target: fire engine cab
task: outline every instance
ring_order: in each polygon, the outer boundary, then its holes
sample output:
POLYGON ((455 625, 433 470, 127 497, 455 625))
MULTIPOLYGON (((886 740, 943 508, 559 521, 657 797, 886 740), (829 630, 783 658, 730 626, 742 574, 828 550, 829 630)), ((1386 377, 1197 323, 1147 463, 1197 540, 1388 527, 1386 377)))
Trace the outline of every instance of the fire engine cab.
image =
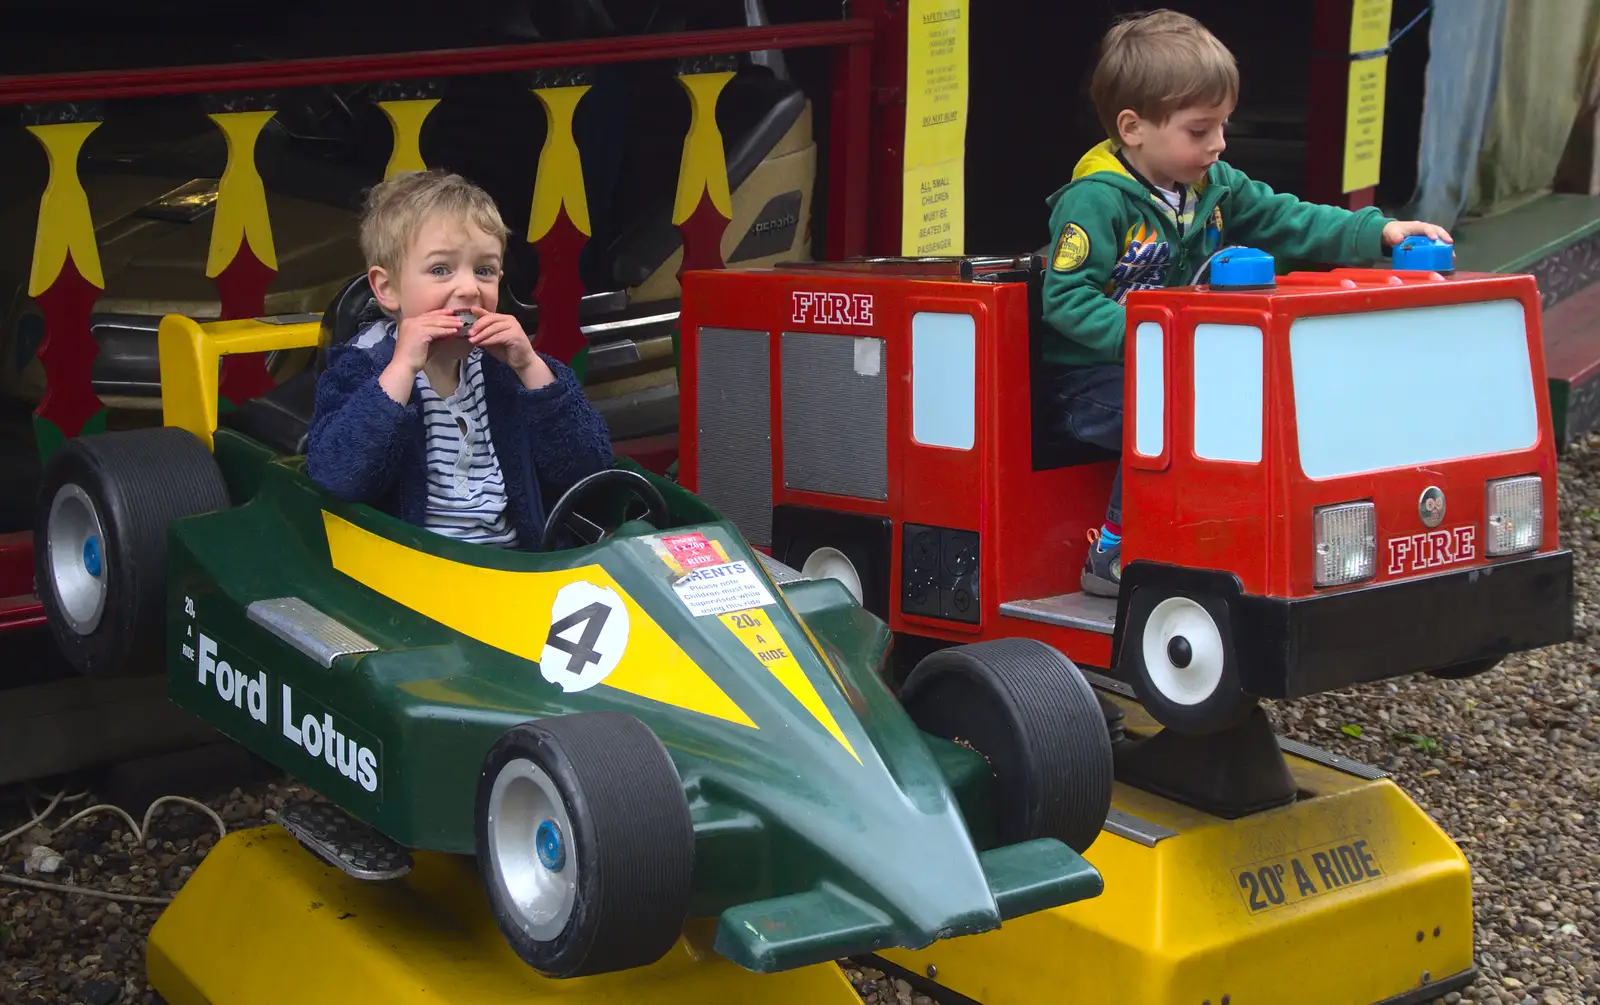
POLYGON ((1255 249, 1229 248, 1212 258, 1207 285, 1134 292, 1127 298, 1125 423, 1123 456, 1048 435, 1039 415, 1049 405, 1030 377, 1039 362, 1041 259, 872 259, 687 274, 684 283, 681 338, 680 480, 732 519, 753 544, 810 577, 835 577, 900 635, 944 645, 1023 635, 1047 642, 1081 665, 1108 669, 1128 683, 1157 722, 1194 737, 1239 726, 1262 698, 1291 698, 1418 672, 1458 678, 1487 670, 1508 654, 1569 639, 1572 621, 1572 558, 1557 543, 1556 468, 1535 280, 1525 275, 1454 273, 1450 247, 1413 239, 1395 250, 1392 268, 1274 274, 1274 260, 1255 249), (1123 468, 1123 584, 1116 600, 1078 591, 1089 528, 1099 526, 1117 463, 1123 468))

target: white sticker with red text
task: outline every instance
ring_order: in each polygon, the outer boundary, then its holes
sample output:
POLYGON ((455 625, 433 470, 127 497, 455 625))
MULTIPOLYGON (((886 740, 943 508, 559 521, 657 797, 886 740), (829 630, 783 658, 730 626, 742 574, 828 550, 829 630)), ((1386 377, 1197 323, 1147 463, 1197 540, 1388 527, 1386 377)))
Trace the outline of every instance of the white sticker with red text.
POLYGON ((1428 571, 1477 558, 1476 541, 1476 526, 1463 525, 1452 528, 1444 528, 1388 539, 1388 576, 1428 571))

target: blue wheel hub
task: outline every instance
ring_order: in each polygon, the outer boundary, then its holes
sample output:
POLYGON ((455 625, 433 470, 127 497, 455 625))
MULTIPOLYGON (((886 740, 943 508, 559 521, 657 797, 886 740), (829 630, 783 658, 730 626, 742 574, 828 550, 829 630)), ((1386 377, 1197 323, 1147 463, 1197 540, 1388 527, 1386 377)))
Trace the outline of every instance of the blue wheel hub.
POLYGON ((552 872, 559 872, 565 865, 565 850, 563 837, 559 827, 554 820, 546 819, 537 826, 535 837, 535 844, 539 860, 546 869, 552 872))
POLYGON ((97 578, 102 575, 103 567, 99 542, 97 536, 90 536, 85 541, 83 547, 83 562, 85 570, 92 576, 97 578))

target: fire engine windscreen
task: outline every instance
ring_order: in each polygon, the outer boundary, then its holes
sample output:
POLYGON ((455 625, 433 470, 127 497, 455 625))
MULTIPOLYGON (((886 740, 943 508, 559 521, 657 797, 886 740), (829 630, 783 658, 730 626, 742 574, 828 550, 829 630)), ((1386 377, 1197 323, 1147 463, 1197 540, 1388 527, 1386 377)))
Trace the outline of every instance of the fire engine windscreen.
POLYGON ((1290 326, 1289 343, 1301 466, 1308 478, 1330 478, 1530 448, 1538 441, 1539 427, 1523 306, 1516 300, 1497 301, 1296 318, 1290 326))

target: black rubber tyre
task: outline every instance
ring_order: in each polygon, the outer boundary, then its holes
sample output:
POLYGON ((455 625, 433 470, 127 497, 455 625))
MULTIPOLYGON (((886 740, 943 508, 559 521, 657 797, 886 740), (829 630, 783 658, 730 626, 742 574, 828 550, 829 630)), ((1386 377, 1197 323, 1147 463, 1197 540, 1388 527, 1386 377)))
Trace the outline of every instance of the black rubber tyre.
POLYGON ((1139 587, 1129 601, 1127 624, 1119 658, 1119 672, 1129 680, 1145 709, 1162 725, 1194 736, 1218 732, 1241 724, 1259 702, 1242 689, 1227 602, 1217 597, 1179 592, 1160 592, 1150 587, 1139 587), (1186 651, 1175 657, 1172 645, 1181 638, 1186 651))
POLYGON ((495 921, 517 955, 547 978, 570 978, 645 966, 662 958, 677 941, 687 917, 693 885, 696 839, 678 771, 659 739, 641 721, 621 712, 592 712, 531 721, 509 729, 488 752, 477 786, 475 818, 477 865, 495 921), (549 869, 542 856, 553 847, 543 843, 546 823, 554 823, 558 857, 549 869))
POLYGON ((1054 648, 1034 639, 1012 638, 941 649, 920 660, 900 692, 900 702, 921 731, 969 745, 987 758, 993 772, 996 837, 1002 846, 1038 838, 1056 838, 1082 854, 1100 834, 1110 808, 1114 769, 1106 716, 1093 691, 1074 664, 1054 648))
POLYGON ((59 447, 46 463, 35 508, 34 533, 35 583, 54 639, 70 664, 80 673, 96 678, 160 673, 163 669, 169 525, 175 520, 227 508, 230 504, 226 483, 210 451, 192 433, 172 426, 78 437, 59 447), (75 529, 86 524, 95 540, 93 574, 88 543, 77 539, 75 529), (52 542, 52 513, 57 514, 55 538, 52 542), (84 599, 99 596, 97 606, 84 599))
POLYGON ((1494 669, 1502 662, 1503 657, 1491 657, 1437 668, 1427 671, 1429 675, 1439 679, 1454 680, 1460 680, 1474 677, 1494 669))

